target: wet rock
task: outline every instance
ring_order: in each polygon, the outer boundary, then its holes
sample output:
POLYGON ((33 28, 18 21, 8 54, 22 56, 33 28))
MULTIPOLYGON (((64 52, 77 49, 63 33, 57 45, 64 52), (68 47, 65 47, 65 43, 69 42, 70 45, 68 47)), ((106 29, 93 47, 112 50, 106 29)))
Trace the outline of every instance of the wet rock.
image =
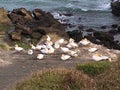
POLYGON ((91 28, 90 28, 85 31, 89 32, 94 32, 95 30, 91 28))
POLYGON ((15 37, 13 38, 14 35, 13 34, 12 36, 13 32, 20 32, 21 37, 27 34, 28 35, 32 38, 36 39, 40 39, 43 35, 51 33, 55 33, 59 36, 66 38, 68 38, 68 36, 66 32, 65 31, 64 27, 55 19, 54 19, 53 15, 48 12, 48 13, 43 11, 40 9, 35 9, 31 12, 27 10, 24 8, 20 8, 16 9, 12 9, 14 10, 12 12, 8 14, 8 16, 11 20, 15 27, 15 29, 12 33, 11 31, 10 35, 13 40, 21 40, 19 39, 21 38, 17 39, 17 36, 15 39, 15 37))
POLYGON ((111 27, 113 28, 117 28, 118 26, 118 24, 112 24, 111 27))
POLYGON ((117 29, 120 34, 120 26, 118 26, 118 29, 117 29))
POLYGON ((114 40, 114 39, 113 35, 105 32, 101 32, 97 31, 95 32, 94 33, 94 37, 99 40, 100 40, 101 43, 105 46, 109 48, 120 49, 119 43, 118 45, 114 40))
POLYGON ((112 14, 114 14, 116 16, 120 16, 120 1, 114 1, 112 2, 111 2, 112 14))
POLYGON ((82 32, 79 30, 75 30, 73 31, 68 31, 67 34, 68 34, 70 38, 72 38, 77 42, 79 42, 82 38, 82 32))
POLYGON ((100 29, 106 29, 108 27, 105 25, 100 27, 102 28, 100 29))
POLYGON ((83 25, 79 25, 78 28, 79 29, 83 29, 85 27, 83 25))

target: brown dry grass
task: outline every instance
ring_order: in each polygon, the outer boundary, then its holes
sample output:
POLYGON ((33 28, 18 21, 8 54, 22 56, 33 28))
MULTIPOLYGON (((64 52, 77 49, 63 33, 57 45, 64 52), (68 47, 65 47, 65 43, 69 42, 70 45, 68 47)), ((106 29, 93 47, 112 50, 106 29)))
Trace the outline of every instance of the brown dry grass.
POLYGON ((62 68, 63 69, 58 68, 60 69, 52 69, 39 72, 33 74, 32 77, 28 78, 28 79, 21 82, 17 84, 14 88, 10 89, 11 90, 94 90, 94 83, 93 79, 92 79, 86 75, 78 71, 74 70, 70 70, 62 68))

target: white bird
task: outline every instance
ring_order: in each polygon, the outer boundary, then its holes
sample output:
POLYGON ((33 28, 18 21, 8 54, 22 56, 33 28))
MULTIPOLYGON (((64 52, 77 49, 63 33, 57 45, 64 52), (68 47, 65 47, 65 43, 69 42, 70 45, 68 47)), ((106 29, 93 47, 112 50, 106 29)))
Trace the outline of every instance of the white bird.
POLYGON ((69 55, 62 54, 61 56, 61 60, 67 60, 71 58, 71 56, 69 55))
POLYGON ((19 47, 16 43, 15 48, 15 50, 19 52, 25 50, 21 47, 19 47))
POLYGON ((91 42, 88 40, 86 39, 88 38, 85 38, 81 40, 81 42, 80 40, 78 44, 87 45, 91 42))
POLYGON ((73 51, 71 50, 67 53, 70 55, 74 57, 77 57, 78 56, 77 51, 73 51))
POLYGON ((48 48, 44 48, 39 51, 44 54, 50 53, 49 52, 48 48))
POLYGON ((49 54, 54 53, 55 49, 51 46, 48 46, 48 52, 49 54))
POLYGON ((69 48, 74 48, 78 47, 78 44, 74 42, 70 42, 72 43, 69 43, 65 46, 69 48))
POLYGON ((51 39, 49 35, 47 35, 47 41, 51 41, 51 39))
POLYGON ((69 48, 65 47, 60 47, 61 49, 64 53, 69 52, 69 48))
POLYGON ((33 54, 33 50, 31 49, 29 49, 27 53, 29 54, 27 55, 32 55, 33 54))
POLYGON ((54 43, 57 43, 61 45, 62 44, 66 44, 68 42, 64 39, 62 38, 58 40, 54 43))
POLYGON ((97 51, 99 49, 95 48, 91 48, 87 50, 92 53, 93 52, 97 51))
POLYGON ((35 50, 36 48, 32 43, 31 45, 30 43, 31 49, 35 50))
POLYGON ((60 44, 56 43, 54 45, 55 50, 56 49, 60 48, 60 44))
POLYGON ((53 43, 52 41, 46 41, 45 44, 47 45, 51 45, 52 47, 53 43))
POLYGON ((42 54, 38 54, 37 56, 37 60, 38 59, 40 60, 44 58, 44 55, 42 54))
POLYGON ((40 45, 36 45, 35 49, 36 47, 36 50, 39 50, 43 47, 40 45))
POLYGON ((75 41, 74 39, 70 38, 69 41, 69 43, 71 43, 75 41))
POLYGON ((107 56, 96 54, 95 53, 92 57, 93 60, 96 61, 105 60, 109 60, 109 57, 107 56))

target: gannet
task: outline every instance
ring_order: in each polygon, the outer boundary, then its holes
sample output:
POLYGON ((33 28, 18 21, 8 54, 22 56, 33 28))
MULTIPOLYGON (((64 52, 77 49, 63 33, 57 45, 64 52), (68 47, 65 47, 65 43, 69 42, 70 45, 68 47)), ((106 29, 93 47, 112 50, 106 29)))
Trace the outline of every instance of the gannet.
POLYGON ((40 60, 44 58, 44 55, 42 54, 38 54, 37 57, 37 59, 41 59, 40 60))
POLYGON ((49 54, 54 53, 55 49, 51 46, 47 46, 48 50, 48 52, 49 54))
POLYGON ((47 41, 51 41, 51 39, 49 35, 47 35, 47 41))
POLYGON ((62 44, 66 44, 68 42, 64 39, 62 38, 58 40, 54 43, 57 43, 61 45, 62 44))
POLYGON ((77 57, 78 56, 77 51, 75 51, 69 50, 68 54, 74 57, 77 57))
POLYGON ((87 45, 91 42, 88 40, 86 39, 88 38, 85 38, 81 40, 81 42, 80 40, 78 44, 87 45))
POLYGON ((109 60, 109 57, 104 55, 94 54, 92 57, 92 59, 96 61, 105 60, 109 60))
POLYGON ((99 49, 95 48, 91 48, 87 50, 92 53, 93 52, 97 51, 99 49))
POLYGON ((60 47, 61 49, 64 53, 69 52, 69 48, 65 47, 60 47))
POLYGON ((71 56, 69 55, 62 54, 61 56, 61 60, 66 60, 71 58, 71 56))
POLYGON ((65 46, 69 48, 74 48, 78 47, 78 44, 74 42, 70 42, 72 43, 69 43, 65 46))
POLYGON ((52 47, 53 43, 52 41, 46 41, 45 44, 47 45, 51 45, 52 47))
POLYGON ((37 49, 35 50, 39 50, 43 47, 42 46, 38 44, 38 46, 37 44, 35 48, 37 49))
POLYGON ((56 49, 60 48, 60 44, 56 43, 54 45, 55 50, 56 49))
POLYGON ((20 48, 16 43, 15 48, 15 50, 19 52, 19 51, 23 51, 24 50, 21 46, 20 48))
POLYGON ((29 49, 27 53, 29 54, 27 55, 32 55, 33 54, 33 50, 31 49, 29 49))
POLYGON ((31 49, 35 50, 36 48, 32 43, 31 45, 30 43, 31 49))
POLYGON ((44 48, 39 51, 44 54, 48 54, 49 52, 48 48, 44 48))

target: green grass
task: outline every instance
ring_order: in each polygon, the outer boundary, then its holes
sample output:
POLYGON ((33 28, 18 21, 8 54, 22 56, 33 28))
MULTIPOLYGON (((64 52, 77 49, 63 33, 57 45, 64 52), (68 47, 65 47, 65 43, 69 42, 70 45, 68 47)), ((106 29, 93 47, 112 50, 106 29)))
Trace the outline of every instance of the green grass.
POLYGON ((111 68, 105 71, 106 72, 102 74, 97 76, 95 79, 96 80, 96 84, 97 90, 120 90, 120 58, 119 61, 116 62, 112 64, 111 68))
POLYGON ((93 62, 82 64, 78 64, 76 65, 76 69, 81 71, 86 74, 88 74, 88 75, 93 77, 102 73, 108 68, 110 67, 111 63, 106 61, 103 61, 99 62, 93 62))
POLYGON ((30 78, 19 83, 14 87, 11 89, 9 90, 91 90, 89 89, 94 90, 93 88, 94 84, 94 83, 95 82, 86 75, 80 72, 75 70, 59 69, 54 69, 52 70, 46 70, 48 71, 34 73, 30 78))

